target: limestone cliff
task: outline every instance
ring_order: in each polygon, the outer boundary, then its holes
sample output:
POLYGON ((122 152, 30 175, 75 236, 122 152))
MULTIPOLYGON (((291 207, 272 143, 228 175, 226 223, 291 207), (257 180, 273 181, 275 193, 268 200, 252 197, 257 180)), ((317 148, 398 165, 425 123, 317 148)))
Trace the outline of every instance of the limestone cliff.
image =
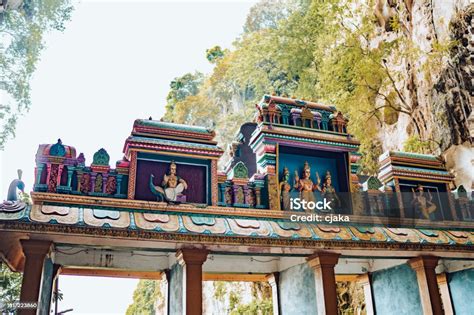
POLYGON ((396 86, 400 92, 400 97, 411 110, 411 115, 399 115, 398 119, 385 124, 379 133, 385 150, 403 150, 409 136, 416 135, 429 145, 424 145, 426 153, 442 154, 449 167, 456 176, 456 185, 464 185, 467 189, 471 189, 474 181, 474 151, 473 147, 474 123, 473 105, 474 95, 474 5, 467 0, 446 1, 442 0, 377 0, 374 10, 379 26, 379 34, 377 40, 391 40, 395 37, 402 36, 412 45, 403 48, 416 52, 403 55, 401 64, 387 60, 387 67, 397 68, 402 75, 398 77, 394 76, 396 86), (392 26, 395 19, 400 28, 396 29, 392 26))

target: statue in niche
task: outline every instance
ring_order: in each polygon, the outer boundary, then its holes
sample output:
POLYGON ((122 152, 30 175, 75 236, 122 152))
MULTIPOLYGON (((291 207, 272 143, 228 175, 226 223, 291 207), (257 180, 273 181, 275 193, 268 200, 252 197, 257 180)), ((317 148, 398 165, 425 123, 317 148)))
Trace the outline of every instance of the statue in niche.
POLYGON ((467 195, 467 192, 463 185, 460 185, 458 189, 457 190, 458 198, 458 202, 461 209, 461 213, 464 220, 470 220, 472 219, 470 211, 469 202, 470 201, 467 195))
POLYGON ((236 203, 240 204, 244 204, 245 203, 244 198, 244 194, 242 186, 239 186, 237 190, 236 197, 236 203))
POLYGON ((246 200, 247 198, 247 204, 249 204, 252 208, 255 204, 255 198, 253 189, 250 189, 250 187, 247 191, 246 200))
POLYGON ((428 189, 426 194, 422 185, 418 184, 415 190, 412 187, 413 197, 412 204, 415 208, 415 212, 424 219, 433 220, 435 219, 434 213, 437 209, 437 207, 432 201, 432 195, 428 189))
POLYGON ((279 187, 280 191, 281 209, 284 210, 291 210, 290 192, 292 188, 289 182, 290 174, 289 170, 287 167, 283 167, 283 174, 280 183, 279 187))
POLYGON ((80 189, 81 193, 86 194, 90 191, 90 178, 91 180, 90 174, 86 173, 84 174, 83 174, 81 178, 80 189))
POLYGON ((228 187, 225 188, 224 196, 225 198, 225 202, 226 204, 230 204, 234 203, 232 201, 232 188, 228 186, 228 187))
POLYGON ((188 186, 185 180, 177 175, 177 165, 173 160, 170 165, 168 173, 164 175, 162 180, 161 187, 153 185, 154 176, 152 173, 150 176, 150 188, 152 192, 158 199, 158 201, 179 202, 186 202, 186 197, 182 192, 187 189, 188 186))
MULTIPOLYGON (((329 170, 328 170, 325 177, 324 182, 321 189, 321 193, 322 197, 329 201, 332 208, 333 209, 338 208, 341 206, 341 202, 332 183, 331 174, 329 170)), ((317 173, 317 177, 319 178, 319 176, 317 173)))
POLYGON ((98 174, 96 177, 95 181, 94 192, 98 193, 102 193, 103 182, 103 178, 102 174, 98 174))
POLYGON ((112 176, 109 176, 107 179, 106 184, 106 188, 105 186, 106 193, 111 195, 116 193, 116 178, 112 176))
POLYGON ((318 190, 321 191, 320 184, 320 178, 316 172, 317 182, 318 183, 314 184, 310 177, 311 171, 309 164, 305 161, 303 171, 302 178, 300 178, 297 171, 295 171, 294 188, 300 192, 300 199, 309 202, 315 202, 314 190, 318 190))
POLYGON ((56 192, 56 189, 58 182, 59 166, 56 164, 52 164, 50 170, 48 186, 48 192, 56 192))

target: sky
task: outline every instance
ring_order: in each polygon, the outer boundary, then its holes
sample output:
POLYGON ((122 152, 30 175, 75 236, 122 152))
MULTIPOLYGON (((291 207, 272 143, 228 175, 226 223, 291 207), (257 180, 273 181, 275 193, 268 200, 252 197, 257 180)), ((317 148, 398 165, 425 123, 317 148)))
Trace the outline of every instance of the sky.
MULTIPOLYGON (((240 35, 248 11, 255 1, 125 1, 76 1, 75 10, 64 32, 53 32, 46 35, 45 40, 46 45, 31 83, 32 109, 18 121, 16 137, 7 143, 4 151, 0 153, 0 199, 5 199, 10 181, 17 177, 17 169, 22 169, 27 191, 31 191, 34 180, 35 155, 39 144, 55 143, 60 137, 64 144, 74 146, 77 151, 85 154, 87 165, 91 162, 93 154, 103 146, 110 155, 112 165, 121 158, 124 140, 129 135, 135 119, 152 117, 157 120, 163 115, 169 83, 176 77, 196 70, 207 73, 213 69, 205 57, 205 50, 216 45, 230 49, 233 41, 240 35)), ((70 314, 105 314, 103 306, 107 306, 110 314, 124 314, 138 280, 101 278, 75 278, 63 276, 61 280, 61 288, 65 298, 59 309, 75 308, 70 314)))

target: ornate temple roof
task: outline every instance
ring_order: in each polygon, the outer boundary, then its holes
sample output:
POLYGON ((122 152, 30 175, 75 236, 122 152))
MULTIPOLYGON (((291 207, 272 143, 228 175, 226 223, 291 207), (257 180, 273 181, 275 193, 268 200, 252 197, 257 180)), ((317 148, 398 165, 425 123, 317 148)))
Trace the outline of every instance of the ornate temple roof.
POLYGON ((193 126, 168 122, 146 119, 137 119, 134 123, 132 133, 132 135, 142 135, 163 137, 164 136, 174 136, 186 138, 199 139, 212 140, 215 135, 214 131, 205 127, 197 126, 193 126))
POLYGON ((321 110, 332 111, 330 112, 336 111, 336 107, 332 105, 326 105, 310 101, 302 100, 294 98, 283 97, 279 96, 268 95, 264 95, 260 103, 262 107, 264 103, 268 103, 272 101, 273 101, 278 104, 283 104, 295 106, 300 107, 305 107, 305 106, 311 109, 317 109, 321 110))

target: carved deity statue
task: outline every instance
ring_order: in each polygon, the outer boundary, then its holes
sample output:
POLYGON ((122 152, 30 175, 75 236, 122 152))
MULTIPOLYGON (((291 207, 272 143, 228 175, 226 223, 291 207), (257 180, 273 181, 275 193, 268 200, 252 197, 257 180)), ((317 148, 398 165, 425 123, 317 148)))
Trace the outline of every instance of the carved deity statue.
POLYGON ((320 184, 320 179, 318 174, 316 173, 317 180, 316 184, 310 179, 311 170, 308 162, 305 162, 303 171, 302 178, 300 178, 297 171, 295 171, 294 188, 300 192, 300 199, 309 202, 315 202, 314 190, 318 190, 321 191, 320 184))
POLYGON ((321 189, 321 193, 322 197, 329 201, 332 208, 332 209, 340 207, 341 203, 339 198, 334 187, 332 184, 331 174, 329 170, 328 170, 325 177, 324 182, 321 189))
POLYGON ((105 190, 107 194, 114 194, 116 191, 116 178, 114 176, 110 176, 107 178, 105 190))
POLYGON ((178 197, 181 195, 183 191, 187 189, 188 185, 187 185, 186 181, 177 175, 177 166, 173 160, 170 165, 168 174, 164 175, 162 183, 162 187, 164 188, 165 194, 168 199, 172 201, 177 201, 178 197))
POLYGON ((412 204, 414 205, 416 212, 414 213, 419 213, 423 219, 427 219, 432 220, 434 219, 434 213, 437 209, 437 207, 432 201, 432 195, 428 189, 427 195, 424 191, 423 186, 419 184, 416 189, 412 189, 413 195, 413 199, 412 204))
POLYGON ((103 181, 103 176, 100 174, 99 173, 96 177, 95 181, 94 192, 98 193, 102 193, 103 181))
POLYGON ((288 167, 284 167, 282 176, 279 187, 280 191, 281 207, 282 210, 291 210, 290 193, 290 192, 292 188, 289 182, 290 174, 288 167))
POLYGON ((232 188, 228 186, 228 187, 225 188, 224 196, 225 198, 225 203, 228 204, 228 205, 233 203, 232 200, 232 188))
POLYGON ((240 204, 244 204, 245 203, 244 198, 244 192, 242 186, 240 186, 237 188, 236 197, 235 195, 236 203, 240 204))

